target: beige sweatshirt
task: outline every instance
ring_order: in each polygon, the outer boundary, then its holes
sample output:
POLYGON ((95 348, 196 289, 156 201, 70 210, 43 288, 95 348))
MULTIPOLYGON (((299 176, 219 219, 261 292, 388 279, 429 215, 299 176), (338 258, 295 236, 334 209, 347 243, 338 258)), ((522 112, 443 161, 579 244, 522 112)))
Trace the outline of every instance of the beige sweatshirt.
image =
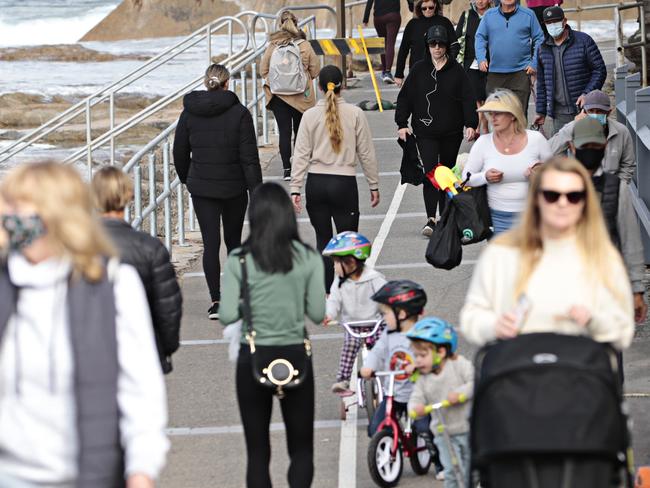
MULTIPOLYGON (((558 240, 545 240, 541 259, 531 276, 525 291, 530 307, 521 329, 521 333, 548 332, 575 335, 587 335, 600 342, 608 342, 618 349, 625 349, 630 345, 634 331, 634 316, 631 288, 625 268, 617 262, 609 263, 610 277, 624 300, 621 304, 606 287, 589 280, 584 262, 579 252, 575 238, 558 240), (590 322, 585 329, 565 316, 573 305, 583 305, 593 314, 590 322)), ((495 325, 498 317, 515 309, 516 299, 514 292, 519 264, 519 249, 497 244, 491 244, 483 252, 476 267, 460 317, 461 331, 470 342, 481 345, 495 339, 495 325)))
POLYGON ((295 144, 292 166, 290 189, 291 193, 300 193, 307 172, 312 173, 351 176, 356 176, 356 161, 358 157, 368 184, 371 190, 378 189, 378 169, 370 127, 362 110, 339 97, 336 101, 343 130, 343 140, 338 154, 333 151, 326 123, 325 100, 321 100, 312 108, 306 111, 302 118, 295 144))

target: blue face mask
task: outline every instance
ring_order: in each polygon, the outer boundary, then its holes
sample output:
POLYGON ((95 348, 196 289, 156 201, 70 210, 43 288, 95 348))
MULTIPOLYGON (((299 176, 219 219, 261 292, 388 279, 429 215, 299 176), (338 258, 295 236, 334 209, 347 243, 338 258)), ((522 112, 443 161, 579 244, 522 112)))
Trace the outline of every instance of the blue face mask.
POLYGON ((550 35, 554 38, 560 37, 562 34, 564 30, 563 22, 561 21, 562 22, 558 22, 547 24, 546 25, 547 30, 550 35))
POLYGON ((607 123, 607 115, 605 114, 590 114, 592 113, 588 114, 589 117, 594 119, 598 121, 601 125, 605 126, 607 123))

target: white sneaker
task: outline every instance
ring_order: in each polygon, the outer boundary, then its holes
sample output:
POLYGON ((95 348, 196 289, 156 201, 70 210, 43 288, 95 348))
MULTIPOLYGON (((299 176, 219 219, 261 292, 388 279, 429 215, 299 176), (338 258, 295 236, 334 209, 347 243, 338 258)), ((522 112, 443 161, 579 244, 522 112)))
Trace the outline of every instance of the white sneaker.
POLYGON ((423 228, 422 227, 421 234, 424 236, 428 238, 432 235, 434 228, 436 224, 436 219, 434 218, 428 218, 427 222, 423 228))
POLYGON ((440 481, 444 481, 445 479, 444 471, 441 471, 436 474, 435 478, 440 481))

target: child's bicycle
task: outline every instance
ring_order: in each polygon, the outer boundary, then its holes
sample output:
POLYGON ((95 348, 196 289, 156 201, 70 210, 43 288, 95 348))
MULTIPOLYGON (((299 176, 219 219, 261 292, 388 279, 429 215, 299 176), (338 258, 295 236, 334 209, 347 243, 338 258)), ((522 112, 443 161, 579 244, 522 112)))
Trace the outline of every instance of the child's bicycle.
MULTIPOLYGON (((369 320, 346 322, 329 322, 329 325, 341 325, 353 337, 361 340, 361 347, 356 359, 357 372, 361 370, 369 350, 365 340, 376 335, 382 323, 382 319, 378 320, 369 320)), ((377 407, 383 398, 383 392, 380 380, 377 378, 366 380, 358 376, 356 388, 357 396, 357 405, 361 408, 365 409, 369 421, 371 421, 377 407)), ((350 403, 346 404, 343 398, 351 396, 355 393, 351 390, 338 394, 341 398, 340 416, 341 420, 345 420, 350 403)))
POLYGON ((393 403, 395 380, 396 376, 408 374, 403 370, 393 371, 375 372, 374 377, 388 377, 389 381, 385 394, 386 404, 386 414, 372 438, 368 447, 367 460, 370 473, 373 480, 380 487, 393 487, 397 485, 401 476, 403 468, 403 455, 409 458, 412 469, 417 475, 423 475, 428 472, 432 461, 432 455, 424 439, 413 432, 411 418, 407 414, 404 427, 393 403))
MULTIPOLYGON (((450 407, 453 405, 447 400, 441 402, 425 406, 424 410, 426 415, 432 413, 438 417, 438 426, 436 435, 442 435, 451 458, 455 478, 459 486, 465 486, 465 479, 464 472, 455 450, 453 447, 450 436, 445 427, 444 416, 442 410, 450 407)), ((467 400, 462 394, 459 399, 459 403, 463 403, 467 400)), ((417 416, 414 411, 409 413, 409 417, 414 418, 417 416)))

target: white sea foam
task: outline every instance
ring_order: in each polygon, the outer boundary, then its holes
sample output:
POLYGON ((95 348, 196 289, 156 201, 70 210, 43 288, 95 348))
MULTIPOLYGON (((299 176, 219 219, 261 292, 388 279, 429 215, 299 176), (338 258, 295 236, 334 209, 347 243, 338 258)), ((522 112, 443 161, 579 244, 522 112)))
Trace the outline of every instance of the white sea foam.
POLYGON ((72 15, 65 17, 54 17, 24 18, 18 21, 0 16, 0 46, 21 46, 30 45, 75 43, 114 9, 119 2, 94 8, 78 16, 72 15))

